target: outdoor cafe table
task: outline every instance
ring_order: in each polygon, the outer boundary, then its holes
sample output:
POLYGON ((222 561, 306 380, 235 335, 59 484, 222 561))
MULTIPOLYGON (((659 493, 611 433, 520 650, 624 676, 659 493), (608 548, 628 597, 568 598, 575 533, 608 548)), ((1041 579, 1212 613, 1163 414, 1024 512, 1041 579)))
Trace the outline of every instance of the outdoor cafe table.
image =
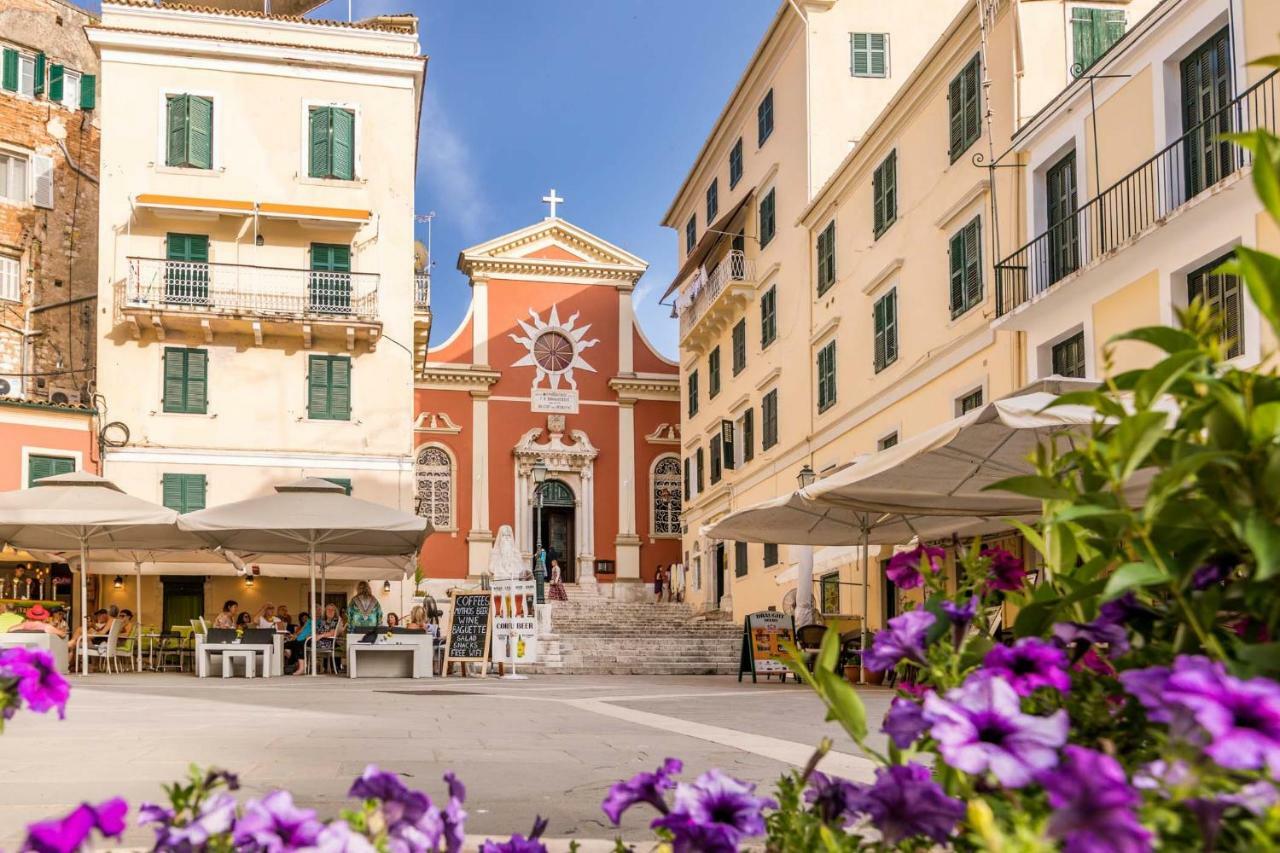
POLYGON ((373 642, 361 642, 361 637, 366 631, 348 633, 346 645, 347 667, 349 678, 366 677, 396 677, 427 678, 433 677, 433 637, 427 633, 408 633, 378 634, 373 642), (365 661, 358 675, 357 663, 362 655, 365 661))
MULTIPOLYGON (((271 644, 259 644, 235 642, 225 643, 210 643, 205 641, 203 636, 197 636, 195 654, 196 660, 197 676, 201 678, 209 676, 211 654, 227 651, 244 651, 251 650, 263 653, 263 677, 279 676, 283 675, 283 634, 276 633, 271 644)), ((227 665, 228 661, 223 660, 223 665, 227 665)))

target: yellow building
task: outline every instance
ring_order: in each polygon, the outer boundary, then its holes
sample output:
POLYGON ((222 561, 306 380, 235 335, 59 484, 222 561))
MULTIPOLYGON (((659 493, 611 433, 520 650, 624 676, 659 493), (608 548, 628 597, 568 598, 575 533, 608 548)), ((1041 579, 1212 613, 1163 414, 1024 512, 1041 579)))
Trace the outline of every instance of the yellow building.
MULTIPOLYGON (((412 342, 414 338, 413 189, 426 58, 420 54, 416 19, 405 15, 351 23, 181 5, 107 0, 89 37, 101 55, 101 87, 119 94, 103 101, 102 128, 97 391, 105 400, 104 474, 128 492, 185 511, 267 493, 273 485, 307 476, 330 478, 360 497, 412 512, 412 342)), ((296 613, 304 601, 301 583, 260 581, 252 590, 228 579, 204 585, 204 611, 214 612, 228 596, 250 610, 265 601, 288 604, 296 613)), ((149 607, 170 597, 157 578, 144 589, 149 607)), ((390 610, 404 606, 398 588, 387 598, 390 610)), ((124 589, 120 603, 133 601, 133 589, 124 589)))

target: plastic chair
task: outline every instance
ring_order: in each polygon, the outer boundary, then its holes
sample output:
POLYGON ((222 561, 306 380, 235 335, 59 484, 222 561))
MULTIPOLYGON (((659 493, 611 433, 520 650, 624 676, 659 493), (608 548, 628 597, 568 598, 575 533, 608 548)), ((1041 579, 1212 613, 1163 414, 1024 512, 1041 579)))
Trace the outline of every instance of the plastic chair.
POLYGON ((115 664, 116 654, 121 628, 121 620, 115 619, 112 623, 105 643, 95 646, 90 644, 88 635, 82 635, 80 640, 81 648, 86 650, 87 656, 90 662, 98 660, 107 671, 112 671, 115 664))
POLYGON ((823 639, 828 629, 826 625, 810 624, 797 628, 796 637, 797 646, 804 656, 806 666, 812 671, 817 659, 823 639))

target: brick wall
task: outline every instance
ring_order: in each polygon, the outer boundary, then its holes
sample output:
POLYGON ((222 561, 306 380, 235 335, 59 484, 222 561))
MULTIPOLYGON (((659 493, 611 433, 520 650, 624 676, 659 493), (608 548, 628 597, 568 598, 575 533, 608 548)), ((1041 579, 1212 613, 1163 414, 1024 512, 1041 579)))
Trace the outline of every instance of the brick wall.
MULTIPOLYGON (((67 109, 42 98, 34 100, 0 89, 0 148, 51 157, 54 164, 54 207, 50 209, 0 200, 0 252, 22 261, 21 303, 0 301, 0 375, 26 374, 22 383, 25 396, 42 400, 60 389, 75 403, 94 375, 96 295, 99 129, 94 112, 67 109), (29 315, 32 335, 24 335, 29 315)), ((45 53, 49 62, 97 75, 97 59, 82 29, 94 19, 85 12, 58 0, 5 0, 0 13, 0 43, 45 53)))

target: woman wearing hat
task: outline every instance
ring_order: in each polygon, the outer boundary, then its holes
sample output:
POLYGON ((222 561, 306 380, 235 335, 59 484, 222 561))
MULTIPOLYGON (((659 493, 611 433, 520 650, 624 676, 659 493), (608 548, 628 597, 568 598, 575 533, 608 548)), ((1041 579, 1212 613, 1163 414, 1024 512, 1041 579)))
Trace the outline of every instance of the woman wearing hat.
POLYGON ((27 633, 46 633, 66 639, 66 631, 50 623, 50 613, 41 604, 35 604, 28 609, 25 615, 25 621, 12 628, 10 632, 27 633))

